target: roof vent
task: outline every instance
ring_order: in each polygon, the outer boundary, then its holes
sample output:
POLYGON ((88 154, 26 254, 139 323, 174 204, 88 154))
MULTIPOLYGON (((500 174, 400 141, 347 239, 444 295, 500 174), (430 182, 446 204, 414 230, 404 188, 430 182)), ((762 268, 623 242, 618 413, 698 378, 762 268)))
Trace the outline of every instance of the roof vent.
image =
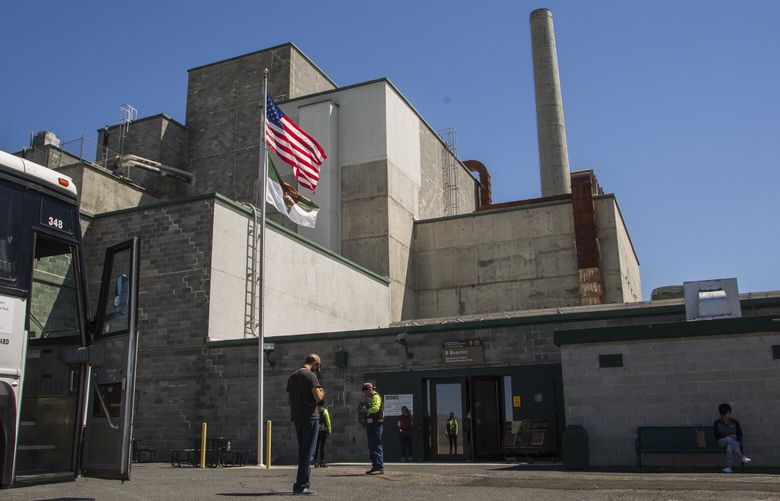
POLYGON ((684 292, 686 311, 686 320, 705 320, 742 317, 736 278, 724 279, 684 282, 684 292))

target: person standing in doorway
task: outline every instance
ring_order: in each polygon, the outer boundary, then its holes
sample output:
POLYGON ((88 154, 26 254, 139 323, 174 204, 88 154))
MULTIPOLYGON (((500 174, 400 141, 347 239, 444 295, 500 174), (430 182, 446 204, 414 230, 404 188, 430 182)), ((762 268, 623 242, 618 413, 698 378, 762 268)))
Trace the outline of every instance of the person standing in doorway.
POLYGON ((732 407, 727 403, 721 403, 719 407, 720 418, 713 423, 713 431, 716 439, 719 446, 726 448, 727 466, 722 471, 725 473, 732 473, 732 465, 735 455, 740 458, 743 464, 751 463, 751 459, 743 455, 741 447, 742 443, 742 429, 739 422, 732 417, 732 407))
POLYGON ((303 367, 297 370, 288 378, 285 397, 291 409, 291 420, 294 424, 298 445, 298 467, 296 479, 293 489, 293 495, 315 495, 314 491, 310 489, 311 462, 317 440, 320 422, 317 402, 324 400, 324 390, 320 384, 317 375, 321 365, 320 358, 317 354, 309 354, 305 359, 303 367))
POLYGON ((325 462, 325 444, 332 431, 330 414, 325 405, 324 399, 318 403, 320 419, 319 423, 320 423, 317 443, 314 455, 314 466, 323 468, 328 466, 325 462))
POLYGON ((383 452, 383 446, 382 442, 384 414, 383 399, 376 391, 371 383, 364 383, 362 387, 363 394, 367 401, 366 412, 366 428, 368 445, 372 466, 370 470, 365 472, 369 475, 380 475, 384 473, 383 452))
POLYGON ((412 441, 413 419, 411 413, 407 406, 401 406, 401 414, 397 421, 401 447, 401 457, 402 461, 412 461, 412 441))
POLYGON ((449 419, 447 420, 445 430, 449 443, 449 451, 450 455, 457 454, 457 440, 459 432, 459 426, 458 421, 453 412, 449 413, 449 419))

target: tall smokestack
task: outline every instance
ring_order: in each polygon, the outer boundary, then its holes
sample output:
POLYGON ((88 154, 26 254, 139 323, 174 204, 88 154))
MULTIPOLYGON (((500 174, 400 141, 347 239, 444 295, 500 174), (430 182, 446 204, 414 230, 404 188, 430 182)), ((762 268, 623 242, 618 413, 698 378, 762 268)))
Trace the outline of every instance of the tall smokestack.
POLYGON ((565 127, 552 14, 548 9, 533 10, 530 17, 535 87, 542 196, 544 197, 571 193, 571 184, 565 127))

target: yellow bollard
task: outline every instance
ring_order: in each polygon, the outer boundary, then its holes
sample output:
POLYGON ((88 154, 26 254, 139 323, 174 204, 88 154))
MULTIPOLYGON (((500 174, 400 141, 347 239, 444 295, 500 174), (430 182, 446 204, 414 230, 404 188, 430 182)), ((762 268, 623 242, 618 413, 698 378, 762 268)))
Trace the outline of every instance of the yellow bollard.
POLYGON ((202 425, 201 453, 200 462, 200 469, 204 469, 206 465, 206 453, 207 427, 207 423, 203 422, 202 425))
POLYGON ((269 469, 271 468, 271 447, 272 425, 272 421, 267 419, 266 424, 266 468, 269 469))

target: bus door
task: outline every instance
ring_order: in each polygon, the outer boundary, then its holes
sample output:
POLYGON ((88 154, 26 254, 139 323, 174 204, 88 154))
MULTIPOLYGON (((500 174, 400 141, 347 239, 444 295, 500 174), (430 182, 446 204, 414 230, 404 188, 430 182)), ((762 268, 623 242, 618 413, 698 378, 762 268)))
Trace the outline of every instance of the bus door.
POLYGON ((89 388, 85 411, 85 428, 81 468, 84 476, 129 480, 131 460, 131 442, 134 406, 137 345, 138 272, 139 266, 139 237, 108 248, 106 256, 92 340, 89 350, 89 371, 86 379, 89 388))
POLYGON ((78 251, 78 241, 70 234, 74 228, 71 220, 62 219, 69 222, 63 225, 62 235, 52 232, 34 231, 29 303, 27 311, 27 347, 24 365, 15 467, 15 479, 20 482, 74 478, 77 470, 76 465, 79 440, 81 407, 84 395, 82 385, 85 364, 71 356, 83 348, 86 319, 83 295, 83 282, 78 251))

